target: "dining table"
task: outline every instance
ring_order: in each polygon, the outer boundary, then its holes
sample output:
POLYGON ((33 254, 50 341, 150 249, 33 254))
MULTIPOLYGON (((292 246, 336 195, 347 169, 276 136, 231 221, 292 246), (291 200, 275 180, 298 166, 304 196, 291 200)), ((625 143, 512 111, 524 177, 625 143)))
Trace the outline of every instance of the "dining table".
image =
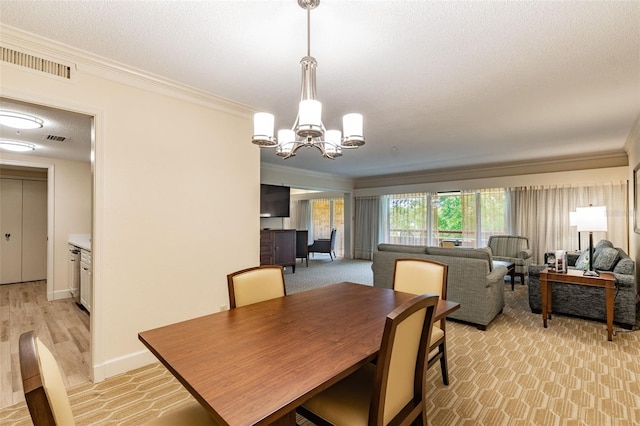
MULTIPOLYGON (((139 339, 182 384, 218 423, 232 425, 296 425, 295 409, 307 400, 375 359, 380 348, 386 315, 416 295, 361 284, 342 282, 179 322, 139 333, 139 339)), ((460 307, 458 303, 439 299, 435 321, 442 319, 460 307)))

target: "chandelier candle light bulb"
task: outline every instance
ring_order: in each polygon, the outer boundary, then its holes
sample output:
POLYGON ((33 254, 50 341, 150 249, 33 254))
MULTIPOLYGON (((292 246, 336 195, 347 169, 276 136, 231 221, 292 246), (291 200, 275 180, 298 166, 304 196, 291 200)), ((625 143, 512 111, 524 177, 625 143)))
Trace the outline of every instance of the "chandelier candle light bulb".
POLYGON ((302 70, 301 100, 299 104, 298 116, 291 130, 278 130, 278 137, 274 139, 274 115, 267 113, 258 113, 254 115, 254 134, 251 142, 263 148, 268 147, 276 147, 276 154, 286 159, 296 155, 297 151, 302 147, 316 147, 325 158, 332 159, 341 156, 343 148, 357 148, 365 144, 362 115, 355 113, 348 114, 343 117, 343 124, 344 138, 340 131, 327 131, 321 119, 322 111, 322 105, 316 98, 316 73, 317 61, 310 53, 310 11, 319 5, 320 0, 298 0, 298 5, 307 11, 307 54, 300 62, 302 70))

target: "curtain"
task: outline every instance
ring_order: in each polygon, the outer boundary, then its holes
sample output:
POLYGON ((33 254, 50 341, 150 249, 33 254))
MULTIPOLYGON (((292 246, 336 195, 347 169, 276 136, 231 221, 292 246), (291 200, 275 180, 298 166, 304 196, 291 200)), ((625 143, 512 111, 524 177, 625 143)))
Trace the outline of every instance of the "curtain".
POLYGON ((311 228, 311 208, 309 200, 293 200, 291 204, 291 212, 289 222, 289 228, 293 229, 302 230, 309 230, 309 244, 313 243, 313 236, 310 230, 311 228))
POLYGON ((373 260, 373 253, 377 248, 379 240, 379 231, 385 221, 381 221, 381 203, 379 197, 357 197, 355 200, 355 216, 354 231, 355 243, 354 258, 357 259, 373 260))
POLYGON ((432 227, 430 222, 431 218, 430 194, 426 193, 410 193, 404 194, 385 195, 381 200, 383 213, 381 220, 384 232, 380 236, 380 241, 385 243, 415 245, 428 245, 431 239, 430 236, 432 227))
MULTIPOLYGON (((608 239, 617 247, 621 247, 628 253, 629 248, 628 239, 628 193, 626 181, 622 181, 585 186, 538 186, 509 188, 508 209, 509 228, 514 234, 528 236, 534 255, 534 261, 539 264, 543 263, 544 253, 560 249, 572 251, 578 249, 578 232, 575 226, 570 226, 569 213, 575 211, 576 207, 600 206, 604 205, 607 209, 607 232, 593 232, 594 245, 601 239, 608 239)), ((584 232, 580 236, 580 245, 583 250, 588 248, 588 233, 584 232)))

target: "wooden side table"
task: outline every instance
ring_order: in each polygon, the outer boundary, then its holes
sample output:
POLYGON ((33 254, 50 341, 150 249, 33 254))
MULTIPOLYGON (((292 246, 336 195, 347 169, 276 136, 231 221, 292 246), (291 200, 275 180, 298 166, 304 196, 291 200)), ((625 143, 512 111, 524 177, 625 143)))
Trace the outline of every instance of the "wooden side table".
POLYGON ((551 319, 552 305, 552 282, 600 287, 605 288, 606 306, 607 328, 608 341, 612 341, 613 333, 614 303, 615 277, 610 273, 600 272, 600 276, 584 276, 582 270, 571 270, 559 273, 550 271, 546 268, 540 271, 540 281, 542 304, 543 327, 547 328, 547 319, 551 319))

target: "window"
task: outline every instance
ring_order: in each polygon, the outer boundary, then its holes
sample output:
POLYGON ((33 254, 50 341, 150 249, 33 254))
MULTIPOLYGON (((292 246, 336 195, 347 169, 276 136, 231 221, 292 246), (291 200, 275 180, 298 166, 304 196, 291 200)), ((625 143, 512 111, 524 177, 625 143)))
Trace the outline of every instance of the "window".
POLYGON ((448 242, 457 246, 474 247, 485 247, 490 234, 506 234, 505 207, 505 192, 503 188, 482 190, 443 192, 435 194, 429 193, 395 194, 382 197, 382 222, 381 243, 440 246, 448 242))
POLYGON ((344 257, 344 245, 343 241, 344 229, 344 200, 339 198, 333 198, 331 199, 315 199, 311 201, 312 207, 312 227, 314 239, 323 238, 329 238, 332 229, 336 228, 336 237, 335 252, 337 257, 344 257))

